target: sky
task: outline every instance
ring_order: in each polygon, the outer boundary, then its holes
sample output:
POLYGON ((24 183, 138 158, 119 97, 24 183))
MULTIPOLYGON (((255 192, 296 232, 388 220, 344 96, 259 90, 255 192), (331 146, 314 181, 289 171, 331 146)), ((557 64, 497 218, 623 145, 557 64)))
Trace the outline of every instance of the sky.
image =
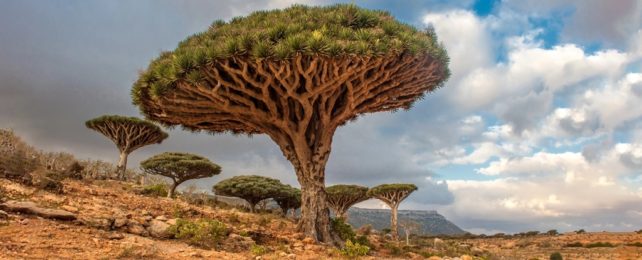
MULTIPOLYGON (((637 0, 602 1, 598 0, 507 0, 417 1, 349 0, 365 8, 389 10, 397 19, 420 28, 433 27, 449 53, 452 76, 444 87, 430 94, 408 111, 365 115, 337 130, 326 171, 327 185, 344 183, 371 186, 394 182, 414 183, 420 188, 401 205, 401 209, 436 210, 462 228, 474 233, 518 232, 532 230, 632 231, 642 228, 642 28, 642 2, 637 0)), ((132 84, 142 69, 163 50, 172 50, 187 36, 205 30, 215 20, 247 15, 255 10, 282 8, 295 4, 324 5, 339 2, 327 0, 234 0, 204 1, 143 0, 135 1, 113 0, 72 1, 0 0, 0 128, 12 128, 28 142, 45 150, 70 152, 82 159, 100 159, 116 163, 118 156, 114 145, 103 136, 85 128, 84 121, 105 114, 140 116, 129 95, 132 84)), ((209 192, 214 183, 234 175, 253 174, 275 177, 289 184, 298 185, 292 168, 274 143, 266 135, 244 136, 197 134, 174 129, 163 144, 141 148, 130 155, 129 168, 137 168, 140 161, 164 150, 202 154, 223 167, 222 175, 189 183, 209 192)), ((383 205, 374 199, 357 206, 379 208, 383 205)))

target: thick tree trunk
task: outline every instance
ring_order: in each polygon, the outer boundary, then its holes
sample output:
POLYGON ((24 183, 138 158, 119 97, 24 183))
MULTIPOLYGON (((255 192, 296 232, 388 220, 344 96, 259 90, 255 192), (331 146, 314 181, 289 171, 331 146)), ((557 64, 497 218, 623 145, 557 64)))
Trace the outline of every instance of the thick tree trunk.
POLYGON ((126 152, 121 152, 120 154, 119 161, 117 167, 117 178, 121 180, 124 180, 125 178, 126 169, 128 153, 126 152))
POLYGON ((392 205, 391 208, 391 233, 394 240, 398 240, 398 222, 397 218, 398 210, 398 205, 392 205))
POLYGON ((174 196, 175 190, 178 185, 176 182, 173 182, 173 183, 169 188, 167 196, 168 198, 172 198, 174 196))
POLYGON ((318 241, 332 243, 336 242, 338 240, 331 234, 330 225, 330 212, 327 206, 325 189, 323 176, 318 176, 315 178, 299 178, 300 180, 302 195, 301 217, 298 224, 299 231, 304 233, 307 237, 311 237, 318 241))
POLYGON ((255 213, 256 211, 255 212, 256 203, 249 203, 250 207, 250 211, 251 213, 255 213))

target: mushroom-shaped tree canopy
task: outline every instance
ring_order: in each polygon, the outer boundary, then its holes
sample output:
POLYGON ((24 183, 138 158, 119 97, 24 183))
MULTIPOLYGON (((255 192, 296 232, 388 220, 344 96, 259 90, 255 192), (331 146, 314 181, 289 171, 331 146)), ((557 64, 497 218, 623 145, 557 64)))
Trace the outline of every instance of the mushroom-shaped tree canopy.
POLYGON ((335 212, 336 217, 341 218, 345 221, 347 221, 347 210, 355 204, 369 199, 368 195, 367 197, 368 188, 366 187, 355 185, 334 185, 326 188, 327 198, 328 203, 330 208, 335 212))
POLYGON ((283 215, 287 217, 287 214, 290 209, 295 210, 301 206, 301 192, 300 190, 289 185, 284 185, 281 190, 280 194, 273 198, 283 211, 283 215))
POLYGON ((398 232, 397 215, 399 204, 413 192, 417 190, 417 186, 413 184, 383 184, 372 188, 367 192, 368 196, 379 199, 388 205, 391 209, 391 232, 394 239, 398 239, 398 232))
POLYGON ((150 122, 134 117, 128 117, 116 115, 104 115, 85 122, 86 127, 96 131, 104 135, 114 142, 119 150, 120 154, 120 158, 117 167, 117 174, 120 179, 124 179, 126 170, 127 158, 130 153, 137 149, 150 144, 159 144, 168 137, 168 134, 161 130, 161 128, 150 122))
POLYGON ((255 175, 245 175, 241 176, 237 176, 221 181, 212 187, 216 195, 239 197, 247 201, 250 205, 251 212, 255 212, 255 205, 264 199, 273 198, 280 196, 284 185, 279 180, 267 177, 255 175))
POLYGON ((145 173, 164 176, 170 178, 173 182, 168 193, 168 197, 171 198, 175 191, 176 187, 187 180, 205 178, 220 174, 222 170, 220 166, 201 156, 188 153, 166 152, 151 157, 141 163, 141 167, 145 173))
POLYGON ((252 134, 267 134, 281 149, 285 157, 292 163, 302 190, 302 215, 298 227, 308 237, 327 242, 336 241, 336 237, 330 234, 329 212, 324 189, 325 166, 330 153, 332 138, 336 129, 361 114, 410 108, 414 102, 442 85, 449 75, 447 52, 438 42, 434 32, 419 30, 398 21, 387 12, 363 9, 353 5, 340 4, 323 7, 309 7, 297 5, 281 10, 259 11, 244 17, 237 17, 228 22, 216 21, 207 31, 193 35, 182 41, 174 51, 161 53, 140 76, 131 89, 133 101, 148 118, 168 126, 179 125, 190 130, 216 133, 225 132, 252 134))

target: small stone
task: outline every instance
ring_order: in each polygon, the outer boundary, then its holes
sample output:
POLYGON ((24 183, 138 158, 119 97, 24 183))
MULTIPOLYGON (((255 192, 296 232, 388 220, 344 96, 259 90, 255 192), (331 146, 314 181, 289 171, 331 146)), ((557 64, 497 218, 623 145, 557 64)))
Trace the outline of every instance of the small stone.
POLYGON ((438 256, 432 256, 427 259, 428 260, 441 260, 444 259, 438 256))
POLYGON ((133 234, 142 236, 146 236, 148 233, 146 229, 141 225, 137 223, 133 222, 135 223, 130 223, 130 225, 128 225, 127 232, 133 234))
POLYGON ((278 256, 282 258, 285 257, 286 257, 289 255, 285 252, 282 251, 278 253, 278 256))
POLYGON ((126 218, 117 218, 114 220, 113 227, 116 228, 120 228, 127 225, 128 223, 128 219, 126 218))
POLYGON ((468 255, 463 255, 459 258, 461 258, 461 260, 473 260, 473 257, 472 257, 468 255))
POLYGON ((167 221, 167 218, 165 216, 161 215, 159 216, 158 216, 154 219, 161 221, 167 221))
POLYGON ((25 225, 29 224, 30 220, 29 222, 29 219, 21 219, 18 223, 22 225, 25 225))
POLYGON ((124 235, 120 233, 110 233, 107 237, 108 239, 113 240, 119 240, 124 238, 124 235))
POLYGON ((79 212, 79 209, 75 207, 67 205, 65 205, 61 206, 62 209, 75 213, 79 212))
POLYGON ((150 215, 152 214, 150 212, 146 210, 142 210, 141 213, 141 215, 145 216, 150 215))
POLYGON ((8 212, 7 214, 5 211, 0 210, 0 219, 4 219, 5 220, 9 218, 8 212))
POLYGON ((296 259, 296 255, 294 254, 288 254, 287 257, 289 259, 296 259))
POLYGON ((261 260, 262 258, 262 256, 257 256, 253 259, 257 260, 261 260))
POLYGON ((176 225, 177 221, 177 219, 170 219, 166 221, 167 224, 172 225, 176 225))

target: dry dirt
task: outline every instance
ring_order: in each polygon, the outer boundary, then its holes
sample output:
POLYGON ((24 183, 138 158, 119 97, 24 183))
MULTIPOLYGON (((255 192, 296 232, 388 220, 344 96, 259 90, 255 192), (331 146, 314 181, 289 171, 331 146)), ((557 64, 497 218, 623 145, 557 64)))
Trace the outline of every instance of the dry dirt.
MULTIPOLYGON (((135 193, 137 187, 132 184, 113 181, 65 181, 65 193, 60 195, 38 190, 0 179, 0 191, 6 199, 32 201, 43 207, 67 210, 77 215, 77 221, 56 221, 33 216, 10 213, 8 222, 0 224, 0 259, 256 259, 256 254, 249 249, 234 249, 234 242, 224 241, 224 247, 214 250, 207 250, 190 245, 183 240, 151 238, 147 234, 137 235, 121 228, 116 230, 86 223, 99 223, 103 220, 126 216, 130 219, 143 222, 145 218, 163 218, 172 219, 179 216, 188 219, 209 218, 218 220, 230 227, 233 234, 260 234, 252 241, 267 250, 259 259, 342 259, 337 250, 331 246, 317 245, 302 239, 301 234, 296 233, 294 221, 272 214, 251 214, 234 209, 212 208, 208 206, 194 206, 180 200, 142 196, 135 193)), ((554 236, 541 235, 521 238, 445 239, 446 246, 440 249, 434 249, 427 240, 412 242, 425 245, 419 251, 445 255, 455 247, 467 247, 491 256, 486 258, 473 257, 472 259, 548 259, 552 252, 559 252, 567 259, 642 259, 642 235, 634 233, 603 233, 565 234, 554 236), (587 248, 566 246, 577 241, 584 245, 599 242, 610 242, 614 247, 587 248), (641 246, 629 246, 636 243, 641 246)), ((441 259, 437 257, 425 258, 418 254, 403 252, 394 256, 381 245, 386 241, 375 242, 377 248, 365 259, 441 259)), ((443 259, 471 259, 466 257, 462 258, 459 249, 456 253, 443 259)), ((371 240, 381 240, 379 236, 371 235, 371 240)))

